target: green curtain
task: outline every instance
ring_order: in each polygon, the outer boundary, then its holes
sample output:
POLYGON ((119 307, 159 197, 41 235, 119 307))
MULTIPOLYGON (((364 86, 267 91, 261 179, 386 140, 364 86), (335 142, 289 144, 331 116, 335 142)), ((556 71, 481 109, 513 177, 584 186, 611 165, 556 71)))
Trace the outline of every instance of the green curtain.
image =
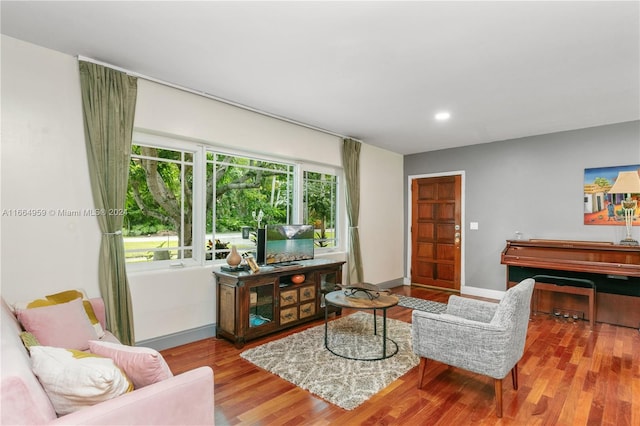
POLYGON ((346 138, 343 142, 342 157, 346 180, 346 200, 347 214, 349 222, 349 236, 347 280, 348 284, 363 282, 363 270, 358 228, 360 195, 360 184, 359 159, 361 147, 361 143, 352 139, 346 138))
POLYGON ((85 135, 90 177, 96 214, 102 234, 99 262, 99 282, 101 294, 105 302, 108 329, 124 344, 131 345, 135 343, 131 300, 126 271, 122 231, 124 206, 126 198, 129 166, 134 117, 137 93, 137 79, 115 70, 91 63, 79 61, 85 135))

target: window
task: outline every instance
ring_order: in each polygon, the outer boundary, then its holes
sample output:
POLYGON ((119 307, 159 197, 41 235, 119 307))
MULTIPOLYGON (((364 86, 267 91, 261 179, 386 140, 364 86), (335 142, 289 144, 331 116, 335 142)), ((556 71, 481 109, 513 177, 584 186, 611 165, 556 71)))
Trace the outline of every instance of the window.
POLYGON ((192 258, 193 228, 194 219, 193 208, 193 186, 194 152, 141 145, 132 145, 124 227, 126 261, 130 263, 164 260, 183 260, 192 258))
POLYGON ((337 246, 337 229, 336 225, 337 219, 337 175, 317 172, 304 171, 303 178, 303 191, 304 223, 314 225, 315 233, 315 244, 317 248, 329 248, 337 246))
POLYGON ((225 152, 193 142, 172 139, 135 131, 131 156, 124 228, 125 254, 127 263, 133 268, 147 268, 151 266, 183 266, 225 259, 232 245, 236 245, 240 253, 256 251, 256 229, 267 224, 313 224, 315 229, 316 253, 335 250, 340 247, 339 231, 342 220, 338 218, 338 177, 335 169, 237 153, 225 152))
POLYGON ((274 224, 291 223, 293 216, 294 196, 294 165, 221 153, 207 152, 207 190, 211 192, 207 197, 206 219, 207 217, 206 231, 208 239, 207 250, 207 258, 225 259, 231 244, 236 245, 240 251, 254 251, 256 246, 256 238, 255 229, 269 223, 274 224))

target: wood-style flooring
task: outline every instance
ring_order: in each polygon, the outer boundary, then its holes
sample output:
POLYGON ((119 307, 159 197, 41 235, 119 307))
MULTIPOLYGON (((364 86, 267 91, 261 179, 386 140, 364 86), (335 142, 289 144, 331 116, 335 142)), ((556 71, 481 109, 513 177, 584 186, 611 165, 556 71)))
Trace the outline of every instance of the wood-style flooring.
MULTIPOLYGON (((493 379, 434 362, 428 364, 426 383, 422 389, 417 389, 417 367, 412 370, 354 410, 347 411, 331 404, 290 383, 255 366, 239 357, 243 350, 322 323, 318 321, 251 342, 240 350, 227 341, 212 338, 161 351, 175 375, 205 364, 213 368, 215 376, 215 419, 217 425, 495 425, 640 425, 640 333, 635 329, 597 323, 593 332, 586 321, 571 322, 540 313, 531 319, 524 356, 519 364, 519 389, 514 391, 509 377, 503 381, 503 419, 496 418, 493 379)), ((447 302, 449 293, 416 287, 403 286, 392 290, 397 293, 442 302, 447 302)), ((411 322, 411 309, 395 307, 388 310, 388 317, 411 322)))

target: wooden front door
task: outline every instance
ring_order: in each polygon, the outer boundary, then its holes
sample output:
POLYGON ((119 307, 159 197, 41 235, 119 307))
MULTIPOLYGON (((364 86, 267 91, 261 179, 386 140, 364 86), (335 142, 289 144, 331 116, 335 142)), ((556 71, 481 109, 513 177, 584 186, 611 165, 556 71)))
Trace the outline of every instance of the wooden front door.
POLYGON ((461 239, 462 235, 461 212, 461 175, 456 175, 430 178, 420 178, 412 180, 412 205, 411 236, 412 242, 411 265, 411 283, 437 287, 456 291, 460 291, 461 263, 461 239))

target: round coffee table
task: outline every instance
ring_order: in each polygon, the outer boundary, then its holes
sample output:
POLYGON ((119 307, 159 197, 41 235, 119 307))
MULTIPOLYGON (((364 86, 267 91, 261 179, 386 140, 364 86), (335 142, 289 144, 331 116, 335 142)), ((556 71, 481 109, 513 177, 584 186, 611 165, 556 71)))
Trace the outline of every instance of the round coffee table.
POLYGON ((348 359, 368 361, 373 361, 386 359, 395 355, 398 351, 398 346, 395 341, 387 337, 387 324, 386 317, 387 309, 397 305, 399 302, 399 298, 393 295, 379 292, 355 292, 348 290, 337 290, 329 293, 325 295, 325 348, 335 355, 348 359), (351 356, 340 353, 329 347, 328 328, 328 305, 359 310, 373 310, 373 336, 377 336, 377 310, 382 310, 382 352, 380 357, 367 357, 351 356), (392 349, 388 352, 387 348, 387 342, 392 343, 392 349))

